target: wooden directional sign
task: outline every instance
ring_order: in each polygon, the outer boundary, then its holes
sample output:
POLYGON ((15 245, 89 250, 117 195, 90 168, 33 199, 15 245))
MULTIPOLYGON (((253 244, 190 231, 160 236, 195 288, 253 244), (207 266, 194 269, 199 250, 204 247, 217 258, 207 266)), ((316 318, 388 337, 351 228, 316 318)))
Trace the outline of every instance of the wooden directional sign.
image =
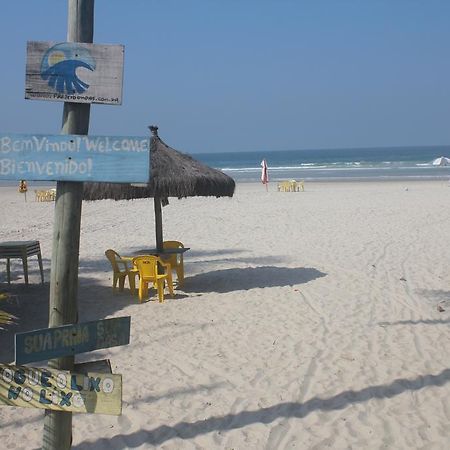
POLYGON ((0 364, 0 404, 12 406, 47 409, 68 412, 92 413, 120 415, 122 406, 122 376, 118 375, 90 372, 79 374, 61 370, 44 368, 37 368, 0 364))
POLYGON ((90 181, 124 183, 138 182, 147 183, 150 177, 150 141, 149 137, 127 136, 115 136, 49 135, 0 134, 0 180, 90 181))
POLYGON ((108 45, 65 42, 60 43, 52 42, 36 42, 32 41, 27 43, 27 55, 25 99, 58 101, 80 103, 96 103, 120 105, 122 101, 123 67, 124 49, 123 45, 108 45))
POLYGON ((25 364, 31 362, 47 360, 92 351, 97 349, 108 348, 116 346, 128 345, 130 336, 130 316, 82 323, 73 325, 66 325, 58 327, 35 330, 16 334, 15 350, 16 354, 16 364, 25 364))

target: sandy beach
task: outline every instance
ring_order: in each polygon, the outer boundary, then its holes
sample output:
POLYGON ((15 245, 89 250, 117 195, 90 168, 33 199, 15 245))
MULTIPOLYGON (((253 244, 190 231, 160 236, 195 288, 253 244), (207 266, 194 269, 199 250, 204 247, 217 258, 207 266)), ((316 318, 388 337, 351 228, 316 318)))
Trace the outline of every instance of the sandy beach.
MULTIPOLYGON (((185 255, 185 286, 161 304, 155 300, 141 304, 128 291, 112 293, 112 270, 103 252, 111 247, 122 255, 132 255, 155 245, 153 200, 83 202, 79 278, 79 322, 131 315, 131 344, 79 355, 77 361, 109 358, 114 372, 123 375, 123 412, 121 416, 78 414, 73 417, 73 448, 78 450, 161 449, 396 449, 448 449, 450 440, 450 184, 446 181, 391 181, 381 182, 305 183, 305 192, 279 193, 271 182, 268 193, 260 183, 238 183, 234 197, 174 199, 163 210, 164 238, 181 241, 190 249, 185 255)), ((42 248, 46 283, 41 285, 36 257, 29 259, 30 286, 25 288, 20 260, 13 260, 11 287, 6 284, 5 261, 0 259, 0 290, 9 290, 16 300, 3 307, 19 317, 19 323, 0 331, 0 363, 14 363, 14 333, 48 326, 48 298, 54 203, 35 202, 31 184, 27 203, 15 187, 0 187, 0 241, 39 240, 42 248)), ((0 440, 4 449, 37 449, 42 445, 43 410, 0 407, 0 440)))

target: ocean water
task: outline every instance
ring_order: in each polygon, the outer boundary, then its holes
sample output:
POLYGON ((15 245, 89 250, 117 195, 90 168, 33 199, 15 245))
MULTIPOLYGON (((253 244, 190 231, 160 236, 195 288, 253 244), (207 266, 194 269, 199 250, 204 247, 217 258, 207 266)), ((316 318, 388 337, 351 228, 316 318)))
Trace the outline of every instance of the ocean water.
MULTIPOLYGON (((442 156, 450 157, 450 146, 365 148, 303 150, 252 152, 198 153, 191 156, 210 166, 223 171, 239 182, 251 182, 260 181, 262 159, 266 159, 269 170, 269 180, 273 182, 294 179, 331 181, 360 180, 429 179, 442 179, 450 181, 450 166, 436 166, 431 163, 436 159, 442 156)), ((42 185, 49 186, 54 182, 40 182, 32 181, 33 187, 42 185)), ((0 185, 16 185, 17 182, 0 180, 0 185)))
POLYGON ((206 153, 193 154, 192 156, 210 166, 222 170, 237 181, 260 181, 262 158, 266 159, 269 170, 269 180, 276 181, 289 179, 320 180, 362 180, 425 179, 443 179, 450 180, 450 166, 436 166, 432 164, 435 159, 442 156, 450 156, 450 146, 364 148, 304 150, 253 152, 206 153))

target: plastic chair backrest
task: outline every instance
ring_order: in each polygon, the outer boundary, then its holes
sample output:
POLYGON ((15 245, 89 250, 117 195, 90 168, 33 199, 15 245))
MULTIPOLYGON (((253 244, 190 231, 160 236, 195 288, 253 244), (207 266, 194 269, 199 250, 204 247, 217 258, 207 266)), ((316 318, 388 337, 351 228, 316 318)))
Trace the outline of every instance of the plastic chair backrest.
POLYGON ((163 248, 184 248, 184 244, 178 241, 164 241, 163 244, 163 248))
MULTIPOLYGON (((170 264, 172 268, 182 263, 183 261, 183 255, 182 253, 180 254, 164 255, 164 261, 170 263, 170 264)), ((164 241, 163 244, 163 249, 178 248, 184 248, 184 244, 178 241, 164 241)))
POLYGON ((133 259, 133 263, 137 268, 141 277, 146 278, 156 279, 157 273, 158 273, 157 269, 157 265, 159 258, 155 256, 147 255, 149 256, 139 256, 133 259))
POLYGON ((114 271, 115 272, 121 272, 117 263, 116 258, 119 258, 120 260, 120 256, 118 253, 111 249, 109 249, 105 251, 105 254, 108 259, 109 260, 114 271))

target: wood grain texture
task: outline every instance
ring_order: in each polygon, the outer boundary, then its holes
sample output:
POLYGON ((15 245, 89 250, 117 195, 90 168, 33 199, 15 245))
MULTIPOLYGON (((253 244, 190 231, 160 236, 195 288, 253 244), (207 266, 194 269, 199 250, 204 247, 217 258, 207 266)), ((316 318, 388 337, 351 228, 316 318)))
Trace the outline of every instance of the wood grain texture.
POLYGON ((124 46, 120 45, 93 44, 81 43, 28 41, 27 46, 25 93, 25 99, 57 101, 77 103, 94 103, 120 105, 122 101, 124 46))

